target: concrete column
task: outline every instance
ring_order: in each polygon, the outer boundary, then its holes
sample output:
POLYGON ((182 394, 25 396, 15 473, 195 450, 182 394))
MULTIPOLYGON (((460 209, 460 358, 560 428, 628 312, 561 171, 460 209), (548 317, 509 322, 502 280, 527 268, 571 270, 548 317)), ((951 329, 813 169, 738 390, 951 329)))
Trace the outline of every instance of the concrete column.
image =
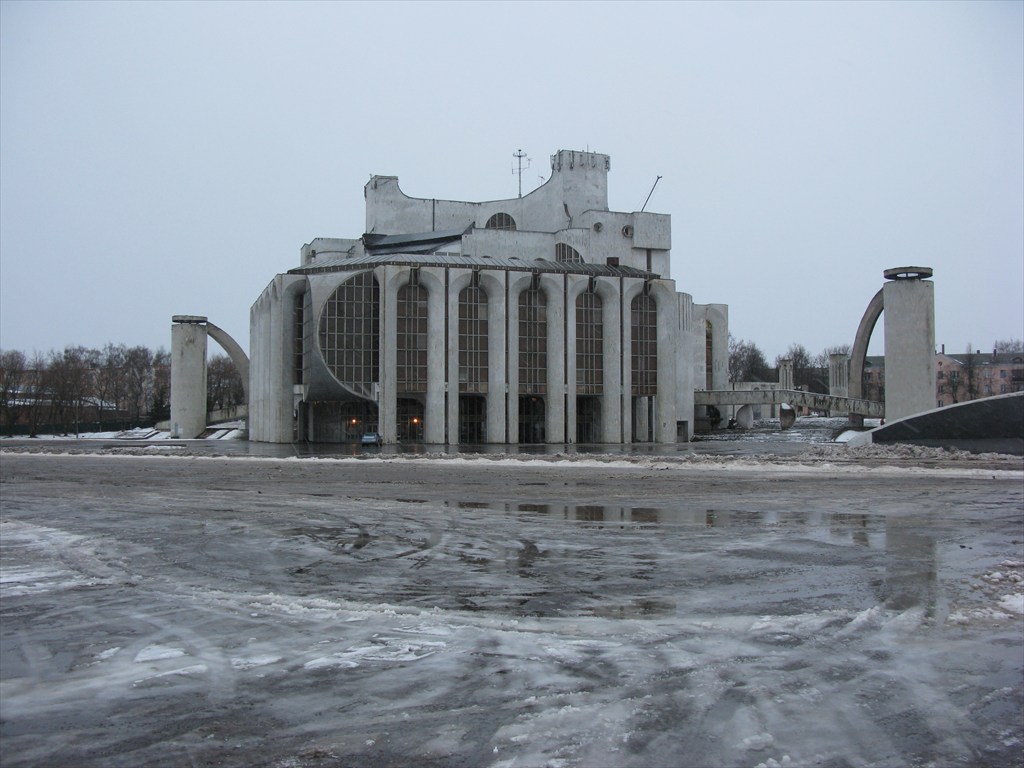
POLYGON ((265 370, 265 376, 268 382, 269 423, 272 442, 290 442, 293 436, 292 423, 293 405, 292 382, 292 338, 294 334, 292 311, 288 293, 284 289, 283 276, 278 276, 271 287, 269 308, 270 330, 268 337, 268 364, 265 370))
POLYGON ((506 358, 506 328, 505 323, 507 298, 506 293, 506 272, 495 270, 486 270, 480 272, 480 282, 488 297, 488 368, 487 421, 487 443, 506 443, 506 417, 507 367, 510 363, 506 358))
POLYGON ((633 407, 632 386, 631 305, 633 299, 643 291, 644 281, 640 279, 630 278, 622 279, 620 339, 622 378, 622 404, 621 408, 622 420, 622 442, 629 443, 633 441, 633 407))
POLYGON ((547 305, 546 311, 547 339, 547 391, 545 417, 546 443, 566 443, 565 426, 565 351, 566 345, 565 322, 565 293, 562 275, 543 274, 540 281, 547 305))
MULTIPOLYGON (((915 277, 896 276, 883 285, 885 349, 885 411, 887 422, 936 408, 936 385, 934 323, 934 283, 915 277)), ((933 273, 927 268, 909 267, 885 271, 886 278, 892 275, 921 274, 929 276, 933 273)))
POLYGON ((264 441, 262 418, 262 411, 264 394, 259 386, 259 377, 261 373, 263 361, 258 341, 262 333, 262 307, 265 301, 262 294, 250 308, 250 329, 249 346, 251 357, 247 416, 248 432, 250 441, 264 441))
POLYGON ((519 406, 519 379, 518 374, 519 350, 519 336, 518 331, 519 309, 518 305, 520 293, 530 285, 532 274, 525 272, 508 272, 507 277, 507 310, 505 315, 507 331, 507 372, 506 376, 508 397, 507 402, 507 424, 508 442, 517 444, 519 436, 519 420, 518 416, 519 406))
POLYGON ((794 390, 794 363, 792 359, 779 359, 778 378, 779 388, 785 390, 794 390))
MULTIPOLYGON (((445 392, 446 388, 445 373, 446 336, 445 332, 448 303, 446 299, 445 278, 444 270, 437 268, 420 268, 420 284, 428 291, 427 389, 424 413, 424 441, 429 444, 445 444, 446 413, 445 408, 445 392)), ((457 295, 456 297, 455 329, 457 333, 457 295)), ((457 386, 455 394, 457 418, 457 386)))
POLYGON ((410 268, 388 265, 373 270, 379 285, 380 304, 379 385, 377 401, 378 409, 378 430, 385 444, 394 444, 397 440, 397 361, 396 357, 397 337, 397 290, 409 280, 410 268))
MULTIPOLYGON (((450 269, 448 273, 448 286, 446 303, 448 320, 447 351, 447 377, 445 385, 448 394, 447 407, 447 444, 457 445, 460 439, 459 426, 459 341, 458 337, 459 323, 459 293, 472 282, 472 270, 450 269)), ((491 400, 488 392, 487 401, 491 400)))
POLYGON ((566 426, 565 442, 575 443, 577 436, 577 382, 576 359, 577 342, 576 329, 576 300, 589 286, 589 277, 577 275, 568 275, 566 280, 565 303, 565 325, 566 331, 565 346, 566 416, 565 420, 566 426))
POLYGON ((693 323, 693 301, 690 295, 683 293, 677 293, 676 298, 678 305, 678 329, 676 369, 676 401, 677 421, 684 421, 686 425, 686 433, 679 438, 687 442, 691 440, 694 433, 695 410, 693 393, 695 388, 693 367, 694 341, 692 329, 693 323))
MULTIPOLYGON (((849 355, 842 353, 834 353, 829 355, 829 394, 838 397, 849 397, 849 355)), ((830 413, 834 416, 844 416, 848 414, 847 410, 836 409, 830 413)))
POLYGON ((676 354, 681 335, 678 331, 679 325, 679 308, 674 281, 666 280, 659 280, 652 283, 652 294, 657 306, 657 352, 658 358, 657 381, 657 394, 655 398, 654 417, 654 440, 658 443, 673 443, 677 441, 676 418, 676 354))
POLYGON ((623 384, 622 380, 623 368, 621 325, 622 311, 622 300, 619 280, 615 278, 603 277, 597 279, 595 289, 602 303, 603 347, 603 395, 601 399, 602 407, 602 443, 617 443, 628 442, 629 436, 623 433, 623 384))
POLYGON ((206 316, 175 315, 172 319, 171 392, 170 414, 171 436, 187 439, 197 438, 206 428, 206 365, 207 345, 206 316))

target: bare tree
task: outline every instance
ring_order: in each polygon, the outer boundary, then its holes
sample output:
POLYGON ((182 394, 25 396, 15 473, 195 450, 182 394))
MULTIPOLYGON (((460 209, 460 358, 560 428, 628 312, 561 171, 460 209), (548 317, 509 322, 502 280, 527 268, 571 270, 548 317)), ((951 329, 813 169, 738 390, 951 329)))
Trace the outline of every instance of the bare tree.
POLYGON ((209 411, 231 408, 244 402, 244 390, 241 377, 234 363, 228 356, 218 355, 209 359, 207 367, 207 407, 209 411))
POLYGON ((851 348, 849 344, 842 344, 827 347, 820 353, 813 358, 813 366, 817 368, 824 369, 827 374, 830 364, 830 356, 834 354, 841 354, 850 355, 851 348))
POLYGON ((83 409, 92 395, 89 371, 89 355, 87 349, 80 347, 66 347, 62 352, 51 352, 48 361, 45 380, 45 387, 51 407, 51 423, 59 424, 64 434, 68 433, 73 425, 77 435, 83 409))
POLYGON ((13 434, 13 429, 25 407, 24 390, 27 372, 26 368, 27 362, 25 356, 22 352, 14 350, 0 352, 0 411, 9 434, 13 434))
POLYGON ((153 376, 152 390, 150 402, 150 419, 154 422, 169 419, 170 415, 170 370, 171 362, 170 353, 161 347, 154 353, 152 362, 153 376))
POLYGON ((44 407, 48 407, 46 400, 47 361, 42 353, 36 352, 28 362, 25 376, 23 380, 22 391, 26 407, 26 418, 28 425, 30 437, 36 437, 44 414, 44 407))
POLYGON ((764 381, 768 379, 770 370, 768 363, 763 353, 754 342, 738 339, 729 334, 729 378, 731 382, 750 381, 764 381))
POLYGON ((1012 338, 1008 339, 995 341, 993 349, 997 354, 1016 353, 1024 352, 1024 341, 1017 339, 1012 338))
POLYGON ((95 379, 95 391, 97 402, 97 416, 102 430, 103 414, 107 411, 121 411, 126 392, 125 367, 126 348, 123 344, 117 345, 108 343, 98 355, 95 379))
POLYGON ((776 367, 780 366, 780 361, 787 358, 793 361, 793 380, 794 386, 810 391, 827 392, 827 369, 824 383, 821 379, 821 371, 816 371, 813 361, 807 349, 801 344, 795 343, 790 345, 786 353, 776 358, 775 363, 776 367))
POLYGON ((125 376, 125 398, 130 426, 139 426, 149 416, 153 386, 153 354, 145 345, 128 348, 125 352, 124 368, 125 376))

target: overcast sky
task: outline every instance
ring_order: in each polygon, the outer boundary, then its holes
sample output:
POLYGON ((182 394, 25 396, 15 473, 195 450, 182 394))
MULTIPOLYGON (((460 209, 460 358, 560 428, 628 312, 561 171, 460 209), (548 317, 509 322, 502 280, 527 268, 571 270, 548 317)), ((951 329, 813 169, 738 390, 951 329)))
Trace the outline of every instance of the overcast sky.
MULTIPOLYGON (((638 211, 659 174, 662 178, 646 209, 672 215, 672 278, 699 303, 728 303, 732 335, 758 343, 771 361, 797 341, 813 352, 852 341, 860 318, 889 266, 920 265, 935 268, 936 342, 955 352, 1024 333, 1024 2, 746 3, 186 3, 1 2, 0 32, 0 347, 30 352, 112 342, 169 347, 172 314, 206 314, 248 349, 249 307, 274 275, 298 265, 299 247, 317 236, 358 237, 364 230, 363 186, 371 174, 397 175, 407 195, 467 200, 515 197, 512 153, 521 148, 534 160, 523 177, 524 193, 538 186, 556 149, 588 149, 611 155, 610 208, 638 211)), ((882 353, 880 325, 871 352, 882 353)))

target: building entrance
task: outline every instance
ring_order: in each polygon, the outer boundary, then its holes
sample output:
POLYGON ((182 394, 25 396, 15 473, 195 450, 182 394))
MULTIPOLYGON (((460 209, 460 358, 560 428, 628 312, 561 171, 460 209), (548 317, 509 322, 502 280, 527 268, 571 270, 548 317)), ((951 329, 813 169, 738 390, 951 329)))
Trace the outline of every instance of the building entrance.
POLYGON ((596 443, 601 442, 601 398, 596 396, 577 396, 576 419, 576 443, 596 443))
POLYGON ((519 397, 519 443, 544 443, 546 435, 545 430, 545 403, 543 397, 528 395, 519 397))
POLYGON ((481 444, 486 442, 486 398, 481 395, 459 395, 459 435, 458 442, 462 444, 481 444))
POLYGON ((368 401, 321 401, 307 404, 311 414, 309 439, 313 442, 336 443, 359 442, 365 432, 377 432, 379 418, 376 404, 368 401))
POLYGON ((422 402, 413 398, 399 398, 397 402, 397 420, 396 429, 397 439, 401 442, 414 443, 423 442, 424 430, 424 407, 422 402))

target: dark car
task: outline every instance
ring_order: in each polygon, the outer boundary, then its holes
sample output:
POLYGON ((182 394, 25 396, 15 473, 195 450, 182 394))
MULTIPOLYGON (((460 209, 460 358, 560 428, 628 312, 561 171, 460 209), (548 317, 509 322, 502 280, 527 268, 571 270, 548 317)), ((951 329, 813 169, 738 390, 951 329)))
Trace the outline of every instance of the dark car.
POLYGON ((376 432, 367 432, 362 435, 361 440, 361 445, 365 446, 370 445, 374 445, 378 446, 382 445, 382 438, 380 434, 376 432))

